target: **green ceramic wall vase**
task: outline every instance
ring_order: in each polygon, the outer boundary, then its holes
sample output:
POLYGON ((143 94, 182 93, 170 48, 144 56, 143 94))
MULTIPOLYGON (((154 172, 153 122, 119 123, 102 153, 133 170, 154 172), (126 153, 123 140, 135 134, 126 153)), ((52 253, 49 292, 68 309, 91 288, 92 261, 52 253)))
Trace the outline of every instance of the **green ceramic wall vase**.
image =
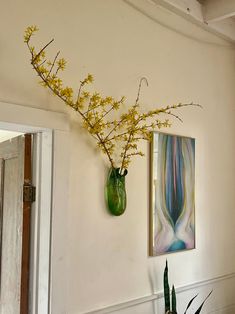
POLYGON ((124 170, 124 174, 120 174, 120 168, 111 168, 109 171, 105 189, 105 193, 106 203, 109 210, 112 215, 119 216, 123 214, 125 212, 127 200, 126 194, 125 183, 125 178, 127 174, 127 170, 124 170))

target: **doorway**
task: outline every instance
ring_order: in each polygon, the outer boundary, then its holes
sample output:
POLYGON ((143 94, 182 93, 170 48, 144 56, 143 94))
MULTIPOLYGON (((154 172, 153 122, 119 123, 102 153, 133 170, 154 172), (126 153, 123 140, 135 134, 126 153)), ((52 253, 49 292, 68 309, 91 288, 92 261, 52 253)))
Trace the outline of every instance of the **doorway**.
MULTIPOLYGON (((1 263, 0 274, 0 285, 1 289, 0 300, 0 314, 26 314, 33 313, 33 302, 32 298, 33 294, 29 295, 29 291, 33 291, 33 289, 38 289, 34 275, 35 269, 35 255, 29 252, 34 252, 35 243, 38 243, 38 224, 37 224, 39 212, 35 206, 33 215, 31 215, 31 209, 32 205, 35 200, 35 188, 32 184, 33 180, 35 181, 38 175, 37 171, 33 170, 39 160, 39 155, 34 148, 33 143, 37 144, 41 134, 23 134, 18 132, 4 131, 0 131, 0 192, 1 196, 0 203, 0 233, 1 237, 0 246, 0 259, 1 263), (34 172, 35 178, 32 176, 34 172)), ((42 155, 41 149, 39 154, 42 155)), ((37 291, 34 291, 35 296, 37 291)))
POLYGON ((0 129, 10 131, 16 131, 22 133, 30 133, 34 134, 33 156, 33 168, 32 170, 33 180, 32 184, 36 186, 36 200, 33 204, 32 209, 32 217, 33 231, 31 232, 30 275, 29 314, 54 314, 66 312, 66 304, 64 298, 66 291, 66 266, 65 259, 59 258, 66 255, 66 233, 65 229, 68 183, 68 173, 67 169, 68 149, 68 140, 69 122, 66 115, 62 113, 47 111, 35 108, 0 102, 0 129))

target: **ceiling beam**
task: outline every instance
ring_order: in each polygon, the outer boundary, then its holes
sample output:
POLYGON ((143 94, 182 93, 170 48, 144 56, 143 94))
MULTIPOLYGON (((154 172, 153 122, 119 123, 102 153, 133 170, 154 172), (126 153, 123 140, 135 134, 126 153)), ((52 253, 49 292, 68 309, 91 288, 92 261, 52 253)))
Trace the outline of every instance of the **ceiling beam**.
POLYGON ((150 0, 151 2, 166 8, 180 15, 189 16, 190 18, 190 16, 199 21, 203 21, 202 6, 198 1, 194 0, 190 0, 186 1, 182 0, 150 0))
POLYGON ((234 19, 227 18, 235 15, 235 0, 205 0, 200 3, 195 0, 187 0, 187 2, 184 0, 147 0, 165 8, 176 13, 207 30, 219 35, 224 38, 235 42, 235 23, 234 19), (209 13, 217 14, 216 20, 207 20, 205 15, 206 11, 209 13), (219 12, 224 13, 223 17, 218 18, 219 12), (225 16, 225 11, 226 12, 226 19, 225 16))
POLYGON ((209 2, 213 3, 230 2, 235 4, 235 0, 200 0, 200 3, 196 0, 139 0, 122 0, 135 9, 141 12, 150 18, 155 20, 155 14, 157 17, 159 7, 165 8, 168 11, 174 12, 175 14, 180 16, 194 24, 199 26, 205 30, 233 43, 235 43, 235 23, 234 19, 227 19, 221 20, 217 22, 206 21, 205 16, 204 4, 208 1, 208 9, 209 7, 209 2))
POLYGON ((214 22, 222 20, 230 17, 235 16, 235 1, 233 0, 206 0, 204 4, 204 12, 205 20, 208 22, 214 22))

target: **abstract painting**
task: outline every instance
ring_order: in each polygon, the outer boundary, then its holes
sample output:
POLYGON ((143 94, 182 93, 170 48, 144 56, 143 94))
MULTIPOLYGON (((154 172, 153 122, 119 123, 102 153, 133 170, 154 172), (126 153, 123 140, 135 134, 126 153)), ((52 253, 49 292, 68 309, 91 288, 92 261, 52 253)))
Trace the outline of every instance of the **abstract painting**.
POLYGON ((195 248, 195 154, 195 139, 187 137, 154 132, 151 147, 151 201, 150 224, 150 255, 154 256, 178 251, 191 249, 195 248))

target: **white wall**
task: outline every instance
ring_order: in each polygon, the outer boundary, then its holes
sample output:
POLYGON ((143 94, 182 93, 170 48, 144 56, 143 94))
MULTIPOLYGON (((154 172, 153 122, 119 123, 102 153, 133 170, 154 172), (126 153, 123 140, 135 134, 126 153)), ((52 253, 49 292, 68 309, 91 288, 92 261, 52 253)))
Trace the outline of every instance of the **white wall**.
MULTIPOLYGON (((65 107, 60 101, 38 86, 36 75, 32 71, 27 50, 23 43, 23 30, 27 25, 36 24, 42 29, 35 39, 36 44, 55 36, 55 52, 58 48, 69 61, 68 69, 64 76, 65 82, 74 86, 90 71, 96 78, 94 88, 106 94, 116 96, 126 95, 131 105, 135 99, 139 79, 143 76, 148 78, 150 88, 143 88, 141 101, 146 108, 180 102, 199 102, 204 110, 187 108, 179 112, 185 123, 175 122, 170 132, 196 137, 196 250, 167 255, 170 267, 170 280, 178 287, 231 274, 230 279, 212 282, 198 289, 204 297, 212 285, 214 292, 207 305, 207 312, 226 307, 218 313, 228 313, 235 299, 230 291, 234 291, 235 253, 235 234, 234 230, 235 212, 235 165, 234 161, 235 147, 234 135, 235 129, 234 103, 235 99, 235 68, 234 49, 225 42, 164 10, 153 7, 151 19, 137 11, 121 0, 67 0, 36 1, 10 0, 2 3, 0 25, 2 31, 0 37, 0 101, 9 102, 58 111, 66 111, 65 107)), ((94 149, 94 142, 79 128, 79 119, 72 112, 70 135, 68 139, 70 146, 70 166, 62 162, 61 167, 67 169, 69 189, 69 207, 64 209, 64 216, 57 217, 54 211, 53 235, 64 232, 63 244, 54 235, 52 246, 52 314, 79 314, 151 295, 162 290, 162 274, 166 256, 148 258, 148 205, 149 199, 148 152, 147 145, 142 144, 148 158, 136 159, 131 166, 127 177, 128 207, 126 213, 120 217, 112 217, 106 212, 104 200, 104 185, 108 162, 94 149), (66 294, 60 284, 61 269, 66 270, 63 274, 67 281, 66 294), (67 304, 67 310, 63 310, 63 304, 67 304), (65 224, 68 232, 64 234, 65 224)), ((150 301, 118 312, 124 314, 139 313, 143 314, 162 313, 162 303, 150 301)), ((180 310, 195 291, 187 290, 179 294, 180 310)))

